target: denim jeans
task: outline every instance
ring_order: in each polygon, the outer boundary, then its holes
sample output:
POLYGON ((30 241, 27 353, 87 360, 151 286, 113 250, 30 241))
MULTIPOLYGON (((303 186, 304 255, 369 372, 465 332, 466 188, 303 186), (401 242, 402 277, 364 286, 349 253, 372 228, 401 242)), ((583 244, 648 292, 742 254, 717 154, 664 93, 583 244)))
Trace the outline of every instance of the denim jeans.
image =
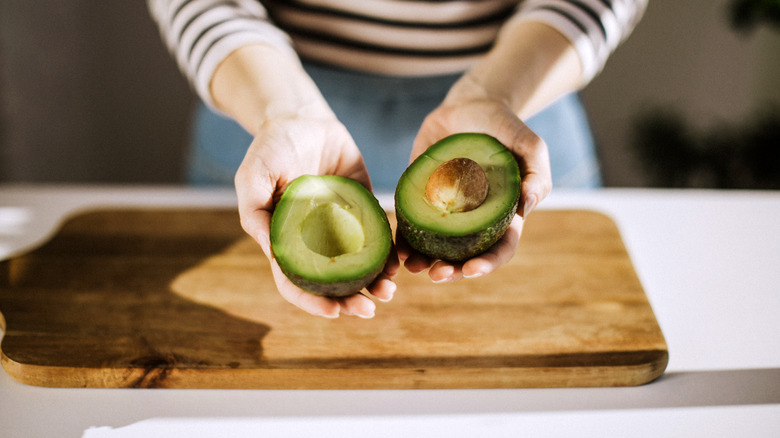
MULTIPOLYGON (((390 77, 338 70, 316 65, 304 66, 314 80, 339 119, 347 128, 359 147, 366 163, 375 192, 392 192, 401 174, 407 166, 414 138, 425 116, 439 105, 458 75, 411 78, 390 77)), ((597 156, 587 118, 577 95, 572 94, 562 98, 540 113, 526 121, 530 128, 546 141, 549 150, 554 187, 581 188, 593 188, 602 186, 597 156)), ((232 185, 234 175, 253 138, 236 123, 214 112, 201 103, 196 109, 192 130, 188 172, 189 182, 196 185, 232 185)))

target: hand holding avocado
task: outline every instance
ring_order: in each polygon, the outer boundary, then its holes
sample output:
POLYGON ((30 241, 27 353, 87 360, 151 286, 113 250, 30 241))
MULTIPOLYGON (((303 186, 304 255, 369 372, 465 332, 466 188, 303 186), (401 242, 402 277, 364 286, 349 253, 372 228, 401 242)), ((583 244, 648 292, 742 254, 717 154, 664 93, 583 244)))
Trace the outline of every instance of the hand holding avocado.
MULTIPOLYGON (((419 240, 420 233, 408 233, 411 237, 405 237, 402 232, 396 241, 399 257, 410 272, 417 273, 429 270, 429 275, 434 282, 454 281, 464 277, 476 277, 490 273, 510 260, 515 253, 522 229, 523 220, 549 193, 552 187, 548 153, 544 141, 528 128, 503 99, 495 98, 467 74, 452 89, 443 103, 426 118, 416 138, 411 157, 413 163, 404 175, 410 178, 419 171, 424 186, 437 165, 456 157, 470 158, 486 168, 494 169, 493 176, 503 175, 505 183, 491 182, 488 196, 483 203, 489 201, 508 208, 500 209, 492 215, 482 213, 486 208, 477 208, 466 214, 468 220, 447 220, 446 216, 438 219, 439 225, 429 220, 423 228, 437 231, 433 234, 460 234, 463 242, 457 243, 452 239, 437 239, 428 234, 423 240, 439 242, 432 246, 447 250, 436 252, 409 239, 419 240), (487 249, 480 247, 477 251, 457 253, 454 246, 467 247, 466 241, 474 242, 481 239, 492 244, 487 249), (452 135, 466 132, 489 134, 492 139, 480 138, 471 134, 452 135), (490 157, 490 150, 503 143, 502 153, 490 157), (514 182, 512 174, 519 170, 519 180, 514 182), (497 235, 501 237, 497 240, 486 240, 497 235), (483 222, 476 226, 476 218, 483 222), (479 228, 484 232, 474 234, 479 228)), ((407 190, 403 176, 396 192, 396 201, 401 194, 401 205, 397 207, 399 215, 399 228, 404 228, 403 210, 416 207, 404 203, 404 194, 407 190)))
MULTIPOLYGON (((353 206, 364 200, 370 186, 369 178, 360 154, 346 129, 333 118, 290 117, 266 122, 258 131, 236 175, 236 189, 242 226, 246 232, 256 240, 270 260, 276 287, 285 299, 308 313, 326 317, 336 317, 340 314, 372 317, 376 306, 372 300, 361 294, 342 296, 326 296, 309 293, 294 283, 285 275, 287 255, 275 257, 278 247, 272 251, 272 215, 275 209, 282 210, 297 206, 296 193, 309 191, 312 199, 319 196, 328 201, 309 218, 314 224, 318 217, 344 219, 344 204, 339 197, 356 199, 353 206), (334 189, 315 184, 305 184, 306 178, 299 179, 300 175, 340 175, 334 189), (304 183, 295 188, 293 180, 304 183), (343 185, 342 180, 350 181, 343 185)), ((377 258, 383 257, 378 270, 371 272, 370 283, 359 283, 359 289, 364 287, 379 300, 386 301, 391 299, 396 286, 391 279, 396 273, 399 266, 395 252, 391 248, 388 229, 388 243, 384 246, 371 244, 377 258)), ((329 242, 314 242, 319 235, 302 236, 298 232, 297 237, 303 237, 317 252, 309 251, 321 257, 336 256, 328 252, 329 242)), ((313 281, 344 280, 337 278, 343 270, 339 269, 313 281)), ((356 242, 347 236, 343 245, 361 247, 364 242, 356 242)), ((366 278, 368 272, 347 273, 354 278, 366 278)), ((374 230, 381 229, 381 223, 366 221, 374 230)), ((327 229, 311 227, 309 230, 331 232, 327 229)), ((347 248, 345 252, 358 252, 356 248, 347 248)), ((293 214, 302 212, 293 208, 293 214)))

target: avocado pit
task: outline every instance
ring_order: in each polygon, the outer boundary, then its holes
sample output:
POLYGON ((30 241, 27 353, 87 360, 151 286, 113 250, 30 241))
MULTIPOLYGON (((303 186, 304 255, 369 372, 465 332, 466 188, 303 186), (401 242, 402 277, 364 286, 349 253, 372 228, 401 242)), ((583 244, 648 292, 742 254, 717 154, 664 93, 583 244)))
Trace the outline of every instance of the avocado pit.
POLYGON ((517 161, 512 153, 495 138, 483 133, 457 133, 439 140, 428 148, 410 164, 399 180, 395 193, 395 209, 397 221, 397 235, 416 251, 430 258, 454 262, 467 260, 486 251, 502 237, 515 216, 520 193, 521 179, 517 161))
POLYGON ((445 162, 436 168, 429 178, 426 185, 425 194, 429 203, 446 214, 471 211, 480 206, 486 200, 489 190, 489 184, 485 172, 477 162, 465 157, 458 157, 445 162))

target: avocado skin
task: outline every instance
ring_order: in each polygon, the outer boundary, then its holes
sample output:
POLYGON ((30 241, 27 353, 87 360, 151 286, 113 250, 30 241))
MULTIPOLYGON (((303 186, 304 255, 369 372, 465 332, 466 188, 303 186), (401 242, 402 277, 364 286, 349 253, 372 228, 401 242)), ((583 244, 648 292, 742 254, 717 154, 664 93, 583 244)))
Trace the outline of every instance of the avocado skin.
POLYGON ((397 219, 397 233, 405 239, 412 248, 429 257, 451 262, 461 262, 469 259, 486 251, 502 237, 508 228, 516 212, 517 202, 500 220, 496 221, 493 225, 483 230, 462 236, 449 236, 429 231, 413 225, 406 217, 401 209, 396 211, 397 219))
POLYGON ((291 282, 300 288, 312 294, 325 297, 338 298, 350 296, 359 292, 373 282, 376 278, 383 270, 387 260, 385 258, 385 262, 381 264, 373 271, 363 277, 347 282, 336 282, 332 283, 314 282, 291 272, 280 266, 283 272, 291 282))
MULTIPOLYGON (((414 163, 408 167, 401 177, 395 193, 395 198, 397 225, 397 236, 403 237, 412 248, 429 257, 451 262, 462 262, 486 251, 503 237, 515 215, 519 204, 519 186, 521 179, 517 164, 513 162, 509 168, 517 182, 517 192, 513 202, 508 200, 503 206, 502 211, 489 226, 468 234, 454 235, 440 232, 426 228, 415 223, 400 206, 399 198, 401 197, 402 181, 406 178, 410 178, 414 163)), ((496 139, 486 134, 476 133, 457 133, 444 138, 432 145, 415 162, 435 149, 445 149, 454 148, 462 141, 485 141, 505 147, 496 139)), ((426 197, 425 193, 415 194, 415 196, 426 197)), ((450 155, 454 158, 461 155, 455 153, 450 155)), ((465 154, 465 158, 472 158, 465 154)))
MULTIPOLYGON (((329 281, 310 279, 298 274, 279 259, 277 259, 277 264, 284 275, 296 286, 313 295, 336 298, 351 296, 358 293, 364 288, 373 282, 384 269, 392 251, 392 232, 386 213, 372 193, 357 182, 344 177, 329 175, 319 176, 305 175, 293 181, 283 195, 277 206, 281 204, 294 185, 302 182, 307 178, 315 178, 323 180, 340 180, 349 183, 365 194, 368 201, 366 208, 372 210, 380 221, 382 231, 373 238, 386 240, 387 246, 383 259, 378 257, 377 260, 383 260, 370 271, 352 279, 329 281)), ((276 238, 275 228, 280 227, 277 223, 278 218, 275 213, 271 219, 271 247, 273 253, 275 247, 281 244, 276 238)))

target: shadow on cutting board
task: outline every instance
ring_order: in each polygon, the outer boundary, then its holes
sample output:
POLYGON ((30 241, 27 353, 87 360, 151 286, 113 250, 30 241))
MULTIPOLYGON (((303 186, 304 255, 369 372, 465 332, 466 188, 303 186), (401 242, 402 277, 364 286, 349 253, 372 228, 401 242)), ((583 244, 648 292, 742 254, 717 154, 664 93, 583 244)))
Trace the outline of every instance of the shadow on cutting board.
POLYGON ((231 212, 200 211, 195 214, 179 211, 166 212, 133 210, 86 213, 69 220, 52 240, 29 254, 0 263, 0 308, 6 320, 5 335, 2 342, 3 366, 15 379, 28 384, 59 387, 166 387, 178 370, 234 369, 256 365, 262 358, 262 340, 270 330, 267 325, 233 317, 220 310, 199 304, 171 292, 171 283, 181 274, 209 257, 226 249, 244 235, 231 212))

